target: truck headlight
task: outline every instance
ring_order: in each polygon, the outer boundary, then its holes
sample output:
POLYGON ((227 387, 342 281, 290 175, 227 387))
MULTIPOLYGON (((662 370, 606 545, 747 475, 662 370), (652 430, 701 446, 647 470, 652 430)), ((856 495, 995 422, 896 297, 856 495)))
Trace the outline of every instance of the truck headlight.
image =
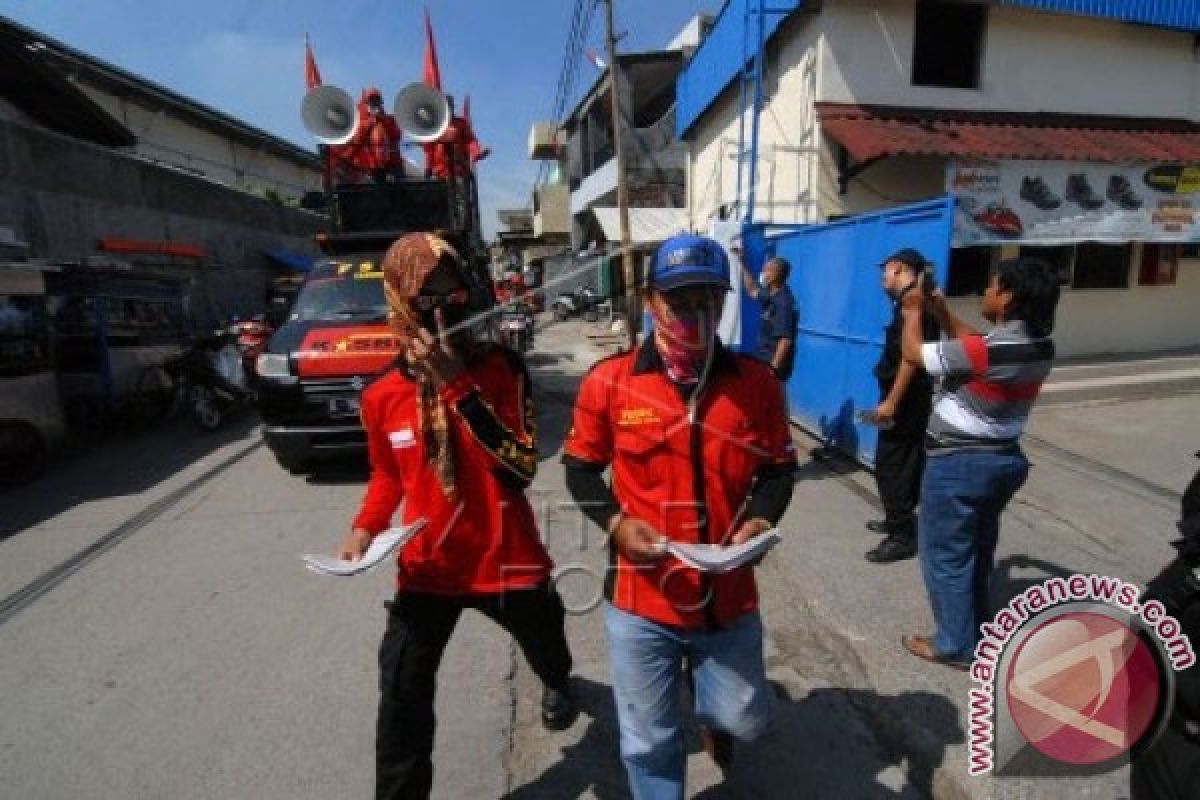
POLYGON ((261 377, 287 383, 295 382, 296 378, 291 373, 288 355, 272 353, 263 353, 258 356, 256 363, 256 372, 261 377))

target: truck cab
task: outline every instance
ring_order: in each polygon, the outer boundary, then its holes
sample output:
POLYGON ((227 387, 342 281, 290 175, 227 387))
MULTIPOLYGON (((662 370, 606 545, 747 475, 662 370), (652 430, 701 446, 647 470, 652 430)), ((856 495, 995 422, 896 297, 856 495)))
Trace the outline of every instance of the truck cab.
POLYGON ((314 265, 287 316, 278 327, 256 365, 259 410, 264 424, 264 440, 282 467, 298 475, 329 456, 366 452, 366 439, 359 415, 360 392, 391 367, 401 352, 388 324, 382 265, 385 251, 398 238, 413 231, 438 231, 458 247, 470 265, 469 275, 476 311, 493 306, 494 298, 478 233, 477 193, 473 178, 446 181, 397 175, 390 181, 335 186, 329 193, 333 231, 318 236, 318 244, 327 256, 314 265))
POLYGON ((365 450, 365 438, 359 417, 359 396, 363 388, 389 368, 399 354, 398 344, 388 325, 381 266, 382 251, 326 258, 315 264, 283 324, 277 329, 257 363, 259 410, 264 422, 264 440, 283 468, 299 473, 324 456, 365 450))

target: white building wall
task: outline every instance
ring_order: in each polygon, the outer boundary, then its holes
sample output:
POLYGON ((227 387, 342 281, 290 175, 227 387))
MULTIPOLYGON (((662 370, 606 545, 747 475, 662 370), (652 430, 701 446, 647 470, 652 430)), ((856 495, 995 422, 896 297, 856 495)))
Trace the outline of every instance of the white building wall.
MULTIPOLYGON (((788 23, 771 44, 760 138, 758 222, 807 223, 943 196, 946 159, 939 157, 888 158, 868 168, 839 191, 836 146, 816 128, 815 101, 988 111, 1049 112, 1200 119, 1200 66, 1189 34, 1099 20, 996 7, 991 8, 980 90, 958 90, 912 86, 911 73, 915 0, 839 0, 805 21, 788 23)), ((1063 289, 1055 337, 1060 357, 1200 347, 1200 260, 1183 261, 1175 286, 1138 287, 1134 272, 1128 289, 1063 289)), ((704 231, 718 209, 736 198, 739 97, 735 81, 689 133, 688 209, 691 229, 704 231)), ((978 297, 951 298, 955 311, 978 322, 978 297)))
POLYGON ((86 85, 79 86, 90 98, 124 124, 139 138, 133 152, 141 156, 178 167, 231 186, 257 193, 273 188, 282 198, 297 200, 307 191, 320 190, 321 177, 319 172, 261 150, 251 148, 172 115, 168 112, 151 110, 125 98, 119 98, 86 85))
MULTIPOLYGON (((804 223, 820 221, 816 198, 818 160, 814 105, 818 83, 818 37, 810 19, 789 22, 769 48, 768 69, 764 82, 765 102, 760 127, 755 220, 782 223, 804 223)), ((697 123, 688 138, 690 171, 688 183, 689 223, 693 229, 703 229, 721 206, 734 203, 737 196, 740 84, 735 81, 697 123)), ((747 113, 744 140, 749 147, 751 124, 747 113)), ((741 187, 744 203, 748 186, 741 187)))
POLYGON ((1049 112, 1200 119, 1200 73, 1190 33, 1125 24, 1116 21, 1045 13, 992 5, 984 48, 981 89, 965 90, 912 86, 911 79, 916 0, 843 0, 825 4, 818 18, 827 46, 823 50, 819 99, 828 102, 909 106, 995 111, 1049 112))
MULTIPOLYGON (((1138 353, 1200 347, 1200 260, 1192 259, 1180 262, 1176 285, 1166 286, 1136 286, 1136 266, 1129 289, 1064 289, 1059 303, 1054 335, 1057 356, 1061 358, 1107 354, 1138 353)), ((980 297, 959 297, 949 299, 949 306, 958 315, 976 325, 986 325, 979 314, 980 297)))

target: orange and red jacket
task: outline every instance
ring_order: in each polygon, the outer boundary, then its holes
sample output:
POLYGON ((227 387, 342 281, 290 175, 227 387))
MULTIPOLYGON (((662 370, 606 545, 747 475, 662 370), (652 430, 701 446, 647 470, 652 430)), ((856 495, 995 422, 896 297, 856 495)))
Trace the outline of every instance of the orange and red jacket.
POLYGON ((440 395, 447 408, 457 487, 453 501, 447 498, 428 459, 418 422, 418 384, 397 367, 363 391, 361 413, 368 440, 372 476, 354 526, 375 534, 387 529, 398 506, 403 500, 403 525, 424 517, 427 526, 398 555, 398 589, 449 595, 487 594, 540 585, 548 579, 553 565, 538 534, 533 511, 524 493, 535 473, 537 462, 535 422, 528 375, 518 355, 493 347, 468 366, 466 373, 442 388, 440 395))
MULTIPOLYGON (((783 515, 796 461, 781 384, 766 363, 716 347, 711 375, 695 399, 694 413, 679 387, 668 379, 651 337, 639 349, 601 361, 587 374, 579 391, 571 429, 564 445, 564 460, 569 470, 611 467, 611 492, 620 511, 646 522, 670 540, 692 543, 727 543, 744 520, 761 514, 753 506, 752 490, 758 478, 771 474, 777 485, 787 481, 786 498, 768 517, 783 515)), ((649 565, 634 565, 610 547, 610 568, 606 585, 606 597, 615 607, 666 625, 689 629, 724 627, 758 607, 753 568, 744 567, 723 575, 705 575, 670 557, 649 565)))
POLYGON ((427 169, 434 177, 442 179, 448 178, 452 172, 455 177, 464 177, 470 174, 483 152, 482 148, 469 122, 462 117, 455 116, 440 139, 424 145, 427 169))

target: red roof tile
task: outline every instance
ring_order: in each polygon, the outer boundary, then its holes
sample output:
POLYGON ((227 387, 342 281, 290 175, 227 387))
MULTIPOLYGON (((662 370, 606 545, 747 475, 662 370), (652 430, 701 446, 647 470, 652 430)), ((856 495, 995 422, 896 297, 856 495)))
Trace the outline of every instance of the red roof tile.
POLYGON ((990 159, 1059 160, 1110 162, 1141 161, 1158 162, 1200 162, 1200 125, 1184 120, 1092 116, 1043 113, 976 112, 820 103, 816 104, 823 130, 859 162, 904 155, 930 155, 990 159))

